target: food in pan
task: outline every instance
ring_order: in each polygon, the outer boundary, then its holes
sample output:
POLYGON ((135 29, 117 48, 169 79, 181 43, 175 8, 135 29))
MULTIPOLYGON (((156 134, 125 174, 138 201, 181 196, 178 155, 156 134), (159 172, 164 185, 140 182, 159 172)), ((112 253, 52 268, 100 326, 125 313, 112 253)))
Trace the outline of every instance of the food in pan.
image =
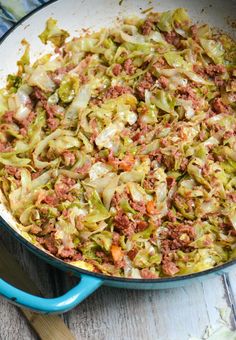
POLYGON ((81 36, 70 39, 67 32, 58 28, 56 20, 50 18, 40 38, 43 43, 55 45, 54 51, 31 63, 29 55, 30 45, 25 41, 25 52, 18 64, 18 73, 8 75, 6 88, 0 90, 0 184, 7 206, 17 222, 18 229, 29 241, 60 259, 85 269, 109 275, 131 278, 156 278, 194 273, 216 266, 236 257, 236 93, 236 44, 230 37, 211 28, 207 25, 197 25, 192 23, 185 9, 178 9, 161 13, 150 13, 144 18, 132 16, 120 21, 116 27, 106 28, 94 33, 86 32, 81 36))

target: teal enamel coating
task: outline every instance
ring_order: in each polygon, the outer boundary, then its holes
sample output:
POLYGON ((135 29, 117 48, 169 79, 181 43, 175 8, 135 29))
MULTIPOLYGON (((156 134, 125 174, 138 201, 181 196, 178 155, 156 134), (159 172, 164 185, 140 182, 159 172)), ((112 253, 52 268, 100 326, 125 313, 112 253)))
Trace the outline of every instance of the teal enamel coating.
POLYGON ((85 275, 81 273, 81 279, 78 285, 73 288, 62 296, 54 298, 49 299, 31 295, 11 285, 0 279, 0 294, 15 304, 21 306, 28 308, 35 311, 47 314, 58 313, 63 313, 75 307, 81 302, 88 296, 94 292, 98 287, 100 287, 103 281, 95 277, 85 275))

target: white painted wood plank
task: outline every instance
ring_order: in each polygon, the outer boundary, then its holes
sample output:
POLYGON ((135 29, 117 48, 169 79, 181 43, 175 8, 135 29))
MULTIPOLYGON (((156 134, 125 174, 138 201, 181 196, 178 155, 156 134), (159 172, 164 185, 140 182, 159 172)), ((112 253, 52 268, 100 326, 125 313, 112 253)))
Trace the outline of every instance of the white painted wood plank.
POLYGON ((207 280, 203 283, 199 283, 181 288, 161 291, 135 291, 121 290, 105 287, 101 289, 75 309, 68 314, 69 327, 76 334, 78 340, 86 339, 91 340, 95 339, 100 340, 120 339, 129 340, 145 339, 170 340, 187 340, 191 334, 198 337, 202 336, 207 326, 217 327, 220 316, 219 311, 216 307, 223 308, 227 307, 227 301, 225 298, 224 286, 220 277, 207 280))
POLYGON ((235 330, 236 328, 236 266, 232 266, 230 269, 229 273, 224 275, 224 282, 227 293, 227 296, 228 302, 231 306, 232 311, 231 320, 232 323, 234 327, 235 330))
MULTIPOLYGON (((219 323, 220 315, 220 310, 227 309, 225 308, 230 308, 229 303, 227 298, 224 284, 222 276, 217 277, 219 278, 207 280, 202 283, 204 297, 205 305, 206 303, 206 308, 211 327, 216 329, 219 323)), ((233 323, 229 326, 233 327, 233 323)))
POLYGON ((0 298, 0 339, 3 340, 35 340, 38 338, 37 337, 33 331, 29 328, 26 320, 15 306, 14 306, 1 297, 0 298))
POLYGON ((234 266, 232 266, 228 275, 229 279, 233 294, 234 294, 236 300, 236 265, 234 266))

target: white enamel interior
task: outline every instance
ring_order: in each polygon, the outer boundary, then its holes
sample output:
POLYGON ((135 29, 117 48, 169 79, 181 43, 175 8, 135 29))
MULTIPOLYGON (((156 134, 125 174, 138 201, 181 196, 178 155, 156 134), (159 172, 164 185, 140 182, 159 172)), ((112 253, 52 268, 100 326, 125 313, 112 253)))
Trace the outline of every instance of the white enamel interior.
MULTIPOLYGON (((51 49, 45 47, 40 41, 38 36, 43 30, 45 25, 45 21, 50 17, 57 19, 60 26, 70 32, 72 36, 80 34, 82 28, 88 28, 95 30, 114 23, 117 17, 121 17, 133 14, 140 14, 142 10, 153 7, 153 10, 160 11, 182 7, 186 8, 193 20, 212 25, 227 32, 232 36, 236 37, 236 33, 232 28, 230 24, 235 21, 236 5, 236 0, 165 0, 161 1, 139 0, 124 0, 120 5, 118 0, 58 0, 35 13, 23 22, 4 40, 0 46, 0 87, 4 86, 6 74, 13 73, 16 69, 16 63, 22 53, 21 41, 24 37, 31 45, 31 60, 51 49)), ((16 225, 11 215, 7 210, 4 205, 0 203, 0 215, 16 230, 16 225)))

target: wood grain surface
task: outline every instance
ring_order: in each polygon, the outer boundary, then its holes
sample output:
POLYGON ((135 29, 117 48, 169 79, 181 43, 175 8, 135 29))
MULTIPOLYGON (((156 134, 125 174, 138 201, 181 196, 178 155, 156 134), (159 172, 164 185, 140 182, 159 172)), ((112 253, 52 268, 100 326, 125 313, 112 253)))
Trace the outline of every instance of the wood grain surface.
MULTIPOLYGON (((202 337, 207 326, 218 328, 220 317, 220 310, 229 307, 231 308, 231 318, 230 322, 231 328, 235 328, 234 310, 235 306, 234 297, 236 293, 236 268, 233 268, 228 278, 220 276, 190 285, 182 288, 159 291, 139 291, 102 287, 72 311, 62 316, 69 328, 78 340, 151 340, 188 340, 190 336, 202 337)), ((48 297, 60 295, 76 284, 77 280, 44 263, 26 250, 16 241, 6 233, 1 231, 0 240, 16 258, 20 265, 28 274, 30 279, 35 282, 43 295, 48 297)), ((0 297, 0 340, 33 340, 38 338, 19 309, 0 297)))

